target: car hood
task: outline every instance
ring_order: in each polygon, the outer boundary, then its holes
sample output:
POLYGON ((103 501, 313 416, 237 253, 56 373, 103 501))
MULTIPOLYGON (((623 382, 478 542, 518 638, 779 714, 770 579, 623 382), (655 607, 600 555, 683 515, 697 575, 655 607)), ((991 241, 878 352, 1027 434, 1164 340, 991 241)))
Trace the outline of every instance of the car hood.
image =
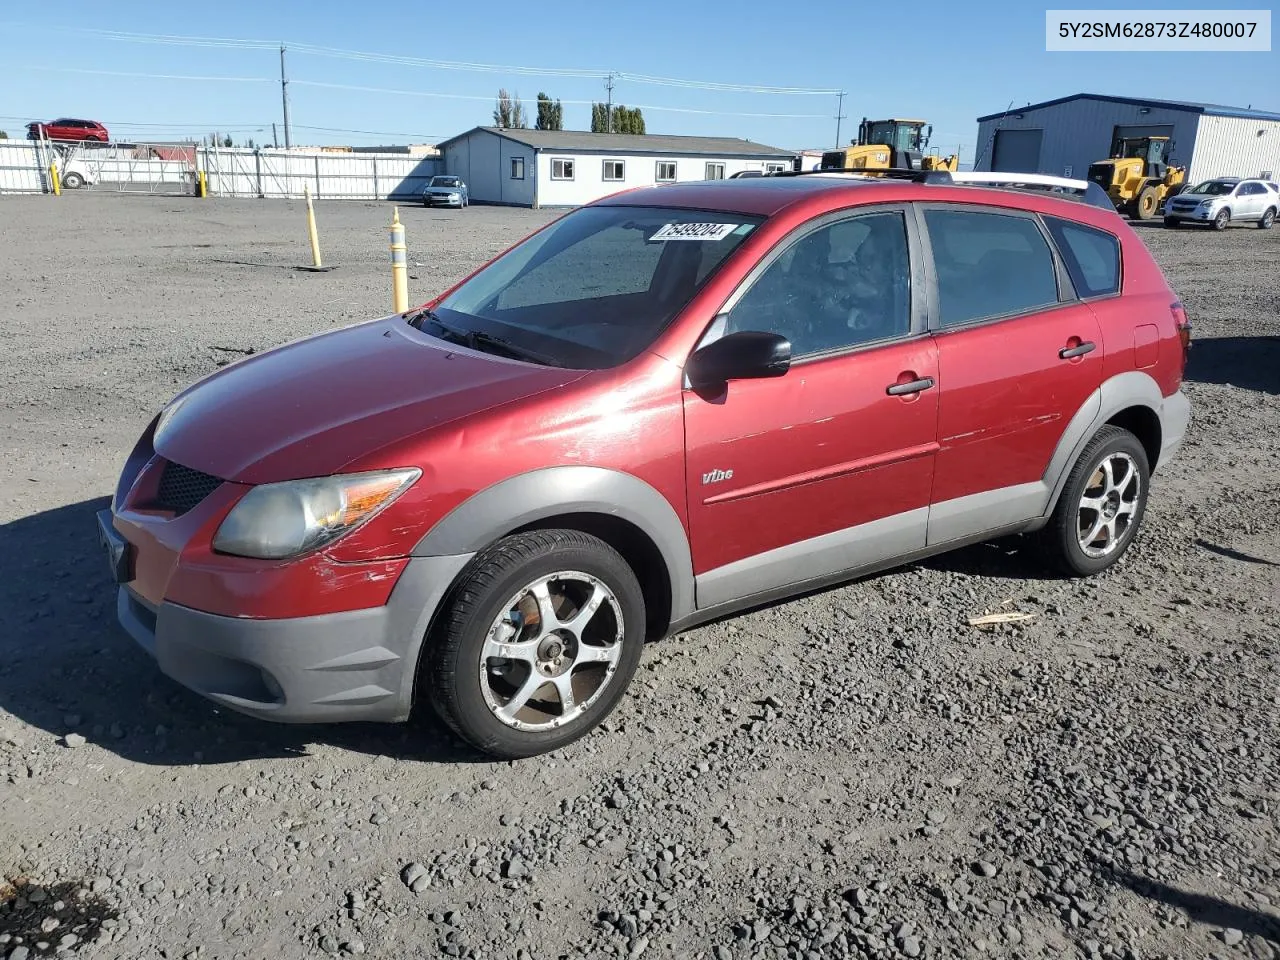
POLYGON ((1224 195, 1207 194, 1184 192, 1175 195, 1174 199, 1181 200, 1192 200, 1198 202, 1206 200, 1225 200, 1230 198, 1224 195))
POLYGON ((153 445, 160 456, 223 479, 253 484, 334 474, 351 462, 391 444, 466 416, 566 384, 583 376, 584 372, 522 363, 459 348, 414 330, 398 315, 297 341, 230 365, 177 395, 158 427, 153 445))

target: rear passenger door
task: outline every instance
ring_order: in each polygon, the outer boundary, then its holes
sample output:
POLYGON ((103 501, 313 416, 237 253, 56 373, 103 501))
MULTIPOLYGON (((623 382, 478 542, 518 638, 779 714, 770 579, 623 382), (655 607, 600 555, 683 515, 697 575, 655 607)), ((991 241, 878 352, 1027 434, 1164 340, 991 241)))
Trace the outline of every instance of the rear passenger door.
POLYGON ((929 546, 980 535, 1039 516, 1047 501, 1046 469, 1070 419, 1102 383, 1103 347, 1100 326, 1090 307, 1077 299, 1066 270, 1038 216, 1026 212, 964 204, 921 204, 917 210, 929 256, 930 326, 939 350, 939 445, 928 528, 929 546))

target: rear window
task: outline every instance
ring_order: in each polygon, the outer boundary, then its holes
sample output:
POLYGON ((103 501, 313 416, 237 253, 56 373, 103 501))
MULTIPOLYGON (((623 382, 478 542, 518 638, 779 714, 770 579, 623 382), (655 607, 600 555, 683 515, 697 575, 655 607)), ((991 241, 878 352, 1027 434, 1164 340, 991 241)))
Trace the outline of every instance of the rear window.
POLYGON ((1106 296, 1119 293, 1121 280, 1121 264, 1119 239, 1108 232, 1069 221, 1045 216, 1045 222, 1063 258, 1073 285, 1081 298, 1106 296))
POLYGON ((451 324, 502 338, 554 359, 560 365, 581 369, 600 369, 619 365, 644 350, 701 288, 711 274, 763 220, 742 214, 642 207, 602 206, 580 208, 525 241, 471 278, 437 305, 436 311, 451 324))

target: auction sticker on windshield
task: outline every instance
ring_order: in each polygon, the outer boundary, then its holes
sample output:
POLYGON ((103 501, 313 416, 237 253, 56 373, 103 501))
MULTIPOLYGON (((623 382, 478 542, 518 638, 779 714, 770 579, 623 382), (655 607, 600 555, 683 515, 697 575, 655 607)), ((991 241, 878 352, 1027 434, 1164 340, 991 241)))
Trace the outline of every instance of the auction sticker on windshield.
POLYGON ((668 223, 663 226, 649 238, 650 242, 672 240, 723 240, 742 225, 734 223, 668 223))

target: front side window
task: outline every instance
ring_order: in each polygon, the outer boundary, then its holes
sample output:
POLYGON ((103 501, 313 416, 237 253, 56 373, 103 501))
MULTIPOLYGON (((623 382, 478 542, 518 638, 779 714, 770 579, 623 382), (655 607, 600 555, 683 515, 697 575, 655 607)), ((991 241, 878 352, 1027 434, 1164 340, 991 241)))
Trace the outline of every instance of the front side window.
POLYGON ((622 181, 624 178, 624 162, 620 160, 605 160, 603 163, 603 181, 622 181))
POLYGON ((525 179, 525 161, 524 157, 511 157, 511 179, 516 180, 521 180, 525 179))
POLYGON ((1035 221, 1029 217, 932 208, 924 212, 936 273, 941 327, 950 327, 975 321, 1023 313, 1058 302, 1057 276, 1052 251, 1035 221))
POLYGON ((1077 294, 1083 298, 1112 295, 1120 291, 1120 248, 1118 239, 1108 232, 1069 221, 1046 216, 1045 222, 1063 258, 1077 294))
POLYGON ((800 358, 902 336, 910 332, 910 265, 908 241, 903 214, 895 212, 862 215, 821 227, 800 238, 772 262, 731 309, 726 320, 725 333, 753 330, 776 333, 790 340, 794 357, 800 358))
MULTIPOLYGON (((602 369, 622 363, 644 350, 701 288, 707 279, 757 226, 763 218, 736 214, 646 207, 602 206, 580 208, 540 231, 466 281, 435 308, 440 320, 452 327, 504 339, 527 352, 540 354, 546 362, 578 369, 602 369)), ((423 330, 433 333, 430 321, 423 321, 423 330)))
POLYGON ((674 182, 676 179, 676 163, 672 161, 656 161, 656 176, 655 178, 657 182, 674 182))
POLYGON ((552 180, 573 180, 575 172, 574 168, 575 164, 573 159, 556 158, 552 160, 551 174, 552 180))
POLYGON ((721 163, 706 163, 706 179, 710 180, 725 179, 725 164, 721 163))

